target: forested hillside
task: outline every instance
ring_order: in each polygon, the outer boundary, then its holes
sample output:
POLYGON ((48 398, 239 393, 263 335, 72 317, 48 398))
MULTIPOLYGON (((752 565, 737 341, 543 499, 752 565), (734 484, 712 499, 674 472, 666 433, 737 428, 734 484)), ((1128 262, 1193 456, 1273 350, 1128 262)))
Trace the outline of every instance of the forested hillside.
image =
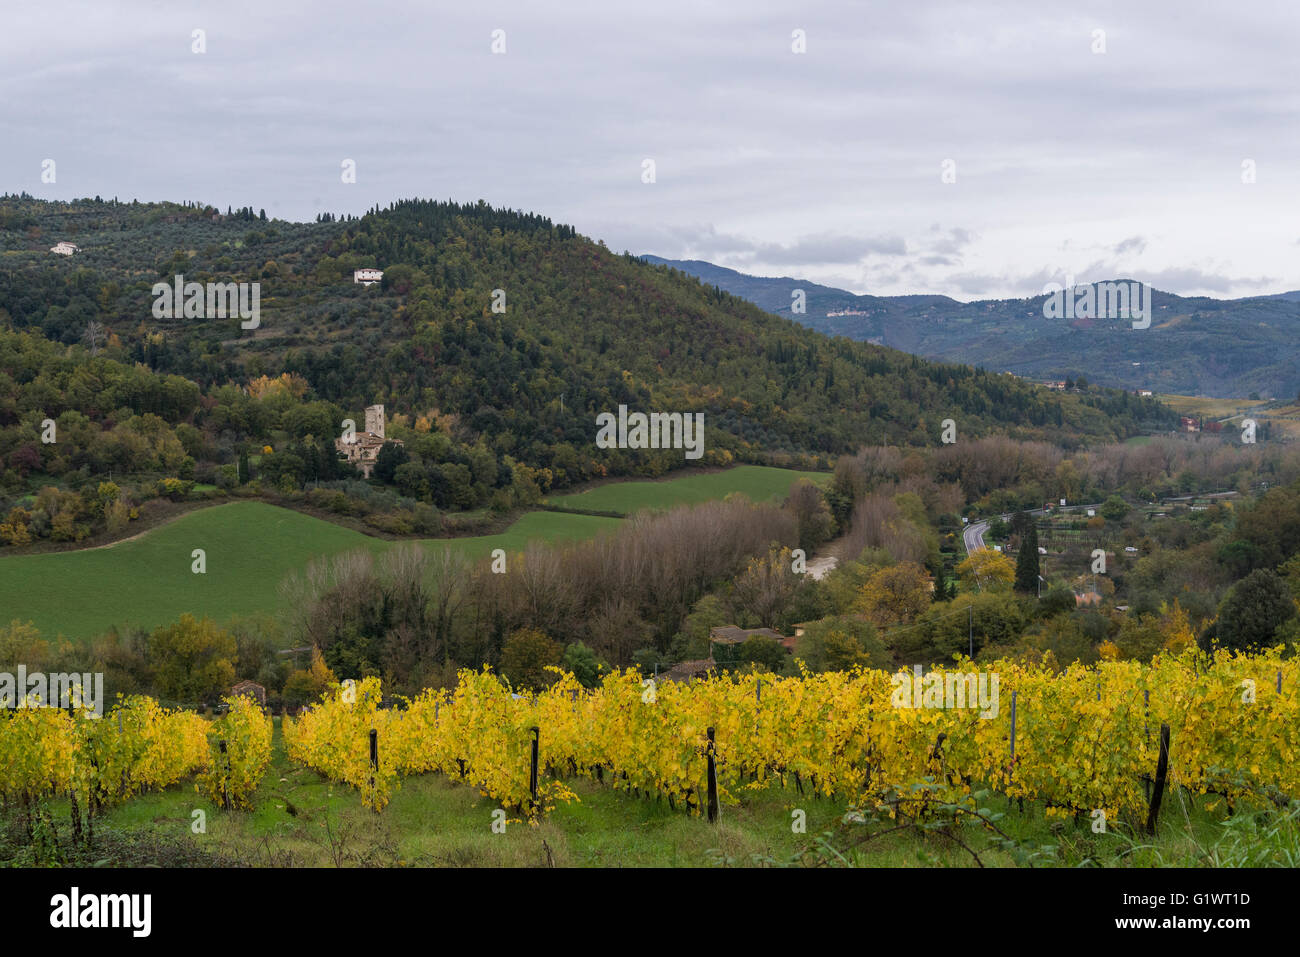
POLYGON ((407 499, 445 509, 521 505, 541 493, 605 475, 656 475, 685 464, 680 450, 597 449, 595 416, 625 403, 631 410, 705 413, 705 466, 747 461, 829 468, 833 457, 866 444, 934 445, 948 417, 963 438, 1000 432, 1072 446, 1173 427, 1173 413, 1151 401, 1104 389, 1063 397, 1001 374, 928 362, 877 346, 823 336, 700 283, 611 251, 546 218, 487 206, 410 200, 356 219, 299 224, 267 220, 251 207, 225 212, 197 205, 123 203, 98 199, 55 204, 23 196, 0 199, 0 483, 10 499, 52 484, 76 489, 111 472, 218 484, 256 476, 285 488, 355 478, 331 454, 343 422, 374 402, 386 405, 390 436, 406 442, 375 475, 407 499), (260 324, 243 330, 239 318, 154 318, 152 285, 185 281, 260 282, 260 324), (354 285, 354 268, 384 269, 381 286, 354 285), (48 418, 60 426, 57 445, 40 441, 41 423, 48 418), (81 251, 67 258, 48 251, 56 240, 76 243, 81 251))

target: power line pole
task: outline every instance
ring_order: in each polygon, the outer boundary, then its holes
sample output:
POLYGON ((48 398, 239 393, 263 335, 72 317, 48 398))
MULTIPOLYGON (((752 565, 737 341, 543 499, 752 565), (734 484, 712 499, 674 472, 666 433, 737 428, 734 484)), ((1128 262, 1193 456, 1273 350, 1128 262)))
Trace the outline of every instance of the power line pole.
POLYGON ((969 656, 973 662, 973 600, 972 604, 968 606, 968 627, 969 645, 970 651, 969 656))

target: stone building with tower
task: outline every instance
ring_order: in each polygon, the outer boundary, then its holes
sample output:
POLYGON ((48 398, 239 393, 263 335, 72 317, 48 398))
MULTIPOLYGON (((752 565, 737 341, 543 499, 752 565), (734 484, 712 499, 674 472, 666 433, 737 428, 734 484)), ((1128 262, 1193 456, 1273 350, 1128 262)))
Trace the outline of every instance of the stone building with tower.
POLYGON ((385 435, 385 412, 382 403, 365 408, 364 431, 357 431, 353 436, 336 439, 336 449, 345 457, 347 461, 360 469, 366 478, 370 478, 380 450, 387 441, 400 445, 404 444, 399 439, 388 440, 385 435))

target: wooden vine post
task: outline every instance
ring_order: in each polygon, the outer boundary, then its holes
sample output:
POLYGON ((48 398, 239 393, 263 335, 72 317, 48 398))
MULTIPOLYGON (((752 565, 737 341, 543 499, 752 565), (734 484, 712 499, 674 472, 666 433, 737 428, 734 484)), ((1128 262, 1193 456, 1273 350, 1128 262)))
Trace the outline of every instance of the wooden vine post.
POLYGON ((718 796, 716 770, 715 741, 715 731, 714 727, 707 727, 708 744, 707 749, 707 818, 710 823, 716 823, 718 819, 718 796))
POLYGON ((376 813, 378 813, 377 806, 378 802, 373 800, 373 797, 376 785, 376 775, 379 767, 378 744, 378 730, 372 727, 369 732, 369 756, 371 772, 371 776, 369 780, 372 798, 372 803, 376 805, 376 813))
POLYGON ((539 809, 538 793, 539 747, 539 740, 540 730, 538 726, 534 726, 529 729, 532 735, 531 748, 530 783, 530 810, 535 813, 539 809))
POLYGON ((1170 743, 1170 730, 1167 723, 1162 723, 1160 733, 1160 747, 1155 780, 1146 825, 1146 830, 1148 834, 1154 835, 1161 803, 1166 783, 1170 743))

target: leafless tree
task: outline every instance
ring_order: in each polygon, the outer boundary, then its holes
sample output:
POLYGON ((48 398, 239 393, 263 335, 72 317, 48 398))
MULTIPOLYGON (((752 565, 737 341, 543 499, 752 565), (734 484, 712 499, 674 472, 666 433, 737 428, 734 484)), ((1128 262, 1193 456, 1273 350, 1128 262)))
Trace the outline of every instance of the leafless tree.
POLYGON ((105 338, 105 329, 103 325, 97 321, 92 319, 87 324, 82 337, 85 341, 90 351, 92 356, 96 356, 99 350, 100 344, 105 338))

